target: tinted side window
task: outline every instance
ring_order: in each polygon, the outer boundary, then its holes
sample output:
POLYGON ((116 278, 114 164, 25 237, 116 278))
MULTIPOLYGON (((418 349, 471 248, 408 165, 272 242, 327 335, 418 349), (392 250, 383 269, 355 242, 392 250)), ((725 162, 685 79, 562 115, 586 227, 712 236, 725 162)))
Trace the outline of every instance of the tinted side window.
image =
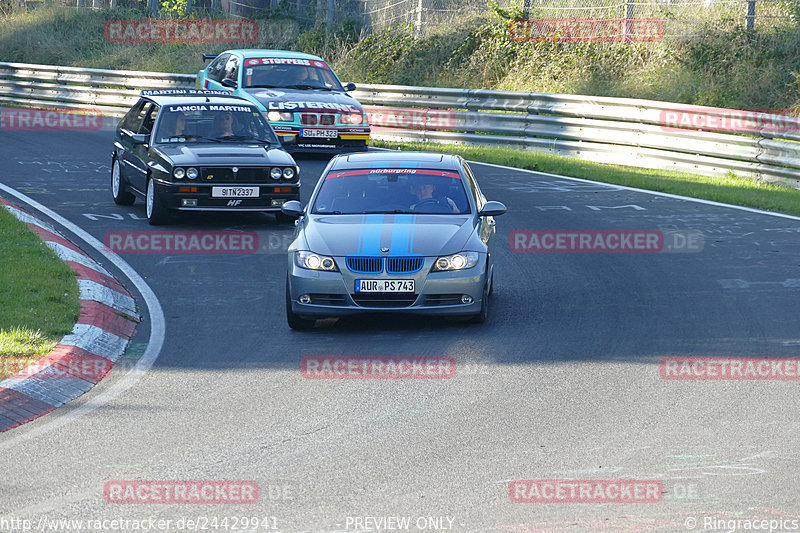
POLYGON ((221 81, 223 72, 227 61, 231 54, 222 54, 215 59, 208 68, 207 73, 208 78, 215 81, 221 81))
POLYGON ((475 199, 478 210, 482 208, 485 202, 485 199, 477 184, 475 177, 471 169, 468 164, 464 161, 463 165, 468 178, 467 181, 470 189, 475 199))
POLYGON ((143 118, 138 133, 146 134, 150 134, 152 130, 159 108, 160 107, 153 103, 148 103, 143 109, 143 118))
POLYGON ((222 77, 221 79, 228 78, 235 80, 237 80, 238 74, 238 69, 239 61, 237 57, 232 54, 225 65, 222 77))
POLYGON ((119 124, 119 128, 128 130, 132 132, 137 132, 141 123, 143 116, 143 111, 146 100, 141 100, 136 104, 135 104, 123 118, 119 124))

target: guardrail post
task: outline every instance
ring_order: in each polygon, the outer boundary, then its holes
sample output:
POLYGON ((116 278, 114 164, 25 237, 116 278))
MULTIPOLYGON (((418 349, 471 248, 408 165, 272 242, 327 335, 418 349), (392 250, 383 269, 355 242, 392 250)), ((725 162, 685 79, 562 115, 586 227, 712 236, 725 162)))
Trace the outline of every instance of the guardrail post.
POLYGON ((630 41, 632 37, 632 20, 634 17, 634 4, 633 0, 625 0, 625 4, 624 39, 626 41, 630 41))
POLYGON ((754 32, 755 14, 756 0, 748 0, 746 20, 746 31, 750 33, 754 32))
POLYGON ((416 38, 421 38, 424 34, 424 20, 425 14, 424 12, 425 8, 424 4, 424 0, 417 0, 417 5, 415 11, 415 28, 416 38))

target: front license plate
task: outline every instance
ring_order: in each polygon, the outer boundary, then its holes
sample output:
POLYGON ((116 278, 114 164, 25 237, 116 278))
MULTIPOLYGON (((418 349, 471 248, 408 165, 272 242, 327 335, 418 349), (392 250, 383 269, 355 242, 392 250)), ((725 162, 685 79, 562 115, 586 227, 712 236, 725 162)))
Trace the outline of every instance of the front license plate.
POLYGON ((338 134, 337 130, 306 129, 301 129, 301 137, 326 138, 337 138, 338 134))
POLYGON ((212 198, 255 198, 259 196, 259 187, 212 187, 212 198))
POLYGON ((414 293, 414 280, 357 280, 355 282, 355 292, 368 293, 398 292, 409 293, 414 293))

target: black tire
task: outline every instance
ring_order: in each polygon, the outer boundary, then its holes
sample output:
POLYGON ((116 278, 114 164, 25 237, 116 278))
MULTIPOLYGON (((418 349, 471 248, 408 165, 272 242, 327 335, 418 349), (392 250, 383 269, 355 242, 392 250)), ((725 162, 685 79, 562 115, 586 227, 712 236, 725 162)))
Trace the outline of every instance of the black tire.
POLYGON ((284 214, 283 212, 275 212, 275 216, 277 223, 282 224, 294 224, 296 217, 284 214))
POLYGON ((303 318, 292 311, 288 279, 287 278, 286 287, 286 298, 285 298, 287 322, 290 328, 294 330, 308 330, 314 327, 316 321, 303 318))
POLYGON ((146 213, 149 225, 161 225, 166 224, 169 219, 169 214, 167 210, 164 206, 155 188, 154 180, 151 178, 147 180, 146 203, 146 213))
POLYGON ((111 187, 112 196, 115 204, 127 206, 134 204, 135 200, 135 196, 126 190, 127 182, 122 174, 121 166, 117 158, 115 156, 112 160, 111 187))

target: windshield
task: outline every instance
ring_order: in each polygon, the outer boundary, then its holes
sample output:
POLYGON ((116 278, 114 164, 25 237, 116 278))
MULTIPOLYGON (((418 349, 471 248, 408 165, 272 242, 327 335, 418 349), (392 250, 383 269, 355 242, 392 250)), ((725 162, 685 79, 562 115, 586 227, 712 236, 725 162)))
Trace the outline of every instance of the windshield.
POLYGON ((328 173, 315 199, 312 213, 319 214, 407 213, 446 214, 470 214, 470 207, 461 178, 456 172, 422 169, 363 169, 328 173))
POLYGON ((306 90, 327 90, 344 91, 337 78, 324 62, 307 60, 291 59, 261 58, 263 59, 246 59, 242 86, 246 88, 284 88, 306 90))
POLYGON ((237 104, 232 105, 206 104, 176 105, 165 106, 160 115, 155 137, 157 143, 216 142, 229 142, 254 141, 275 144, 279 141, 265 117, 253 106, 237 104))

